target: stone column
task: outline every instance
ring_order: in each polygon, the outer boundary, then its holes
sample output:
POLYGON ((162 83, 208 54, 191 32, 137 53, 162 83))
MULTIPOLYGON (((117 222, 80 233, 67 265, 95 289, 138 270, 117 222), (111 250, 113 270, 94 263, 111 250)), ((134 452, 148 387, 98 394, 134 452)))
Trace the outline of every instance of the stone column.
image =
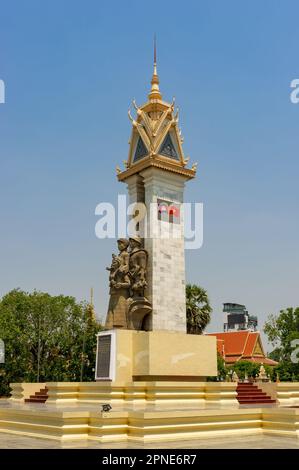
POLYGON ((152 318, 152 330, 165 330, 186 332, 186 313, 185 280, 184 232, 184 220, 183 207, 179 204, 183 202, 184 185, 186 178, 182 175, 172 173, 151 167, 140 172, 143 179, 145 195, 145 203, 147 210, 147 238, 145 238, 145 248, 149 254, 147 275, 148 287, 146 294, 153 307, 152 318), (158 199, 164 200, 180 205, 179 223, 172 223, 158 219, 157 206, 150 203, 157 203, 158 199))
POLYGON ((129 203, 142 202, 144 202, 145 195, 144 194, 144 186, 142 177, 138 174, 135 174, 126 179, 126 181, 128 189, 129 199, 129 203))

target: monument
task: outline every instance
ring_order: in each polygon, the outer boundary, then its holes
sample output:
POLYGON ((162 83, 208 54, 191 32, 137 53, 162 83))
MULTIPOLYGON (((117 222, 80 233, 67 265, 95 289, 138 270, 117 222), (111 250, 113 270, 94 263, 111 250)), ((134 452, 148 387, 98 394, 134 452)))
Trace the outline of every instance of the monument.
MULTIPOLYGON (((240 408, 238 397, 238 378, 235 373, 230 382, 207 381, 206 376, 217 376, 216 336, 186 334, 184 231, 184 216, 183 201, 185 183, 196 176, 196 166, 189 168, 182 149, 182 139, 178 126, 178 115, 174 110, 174 105, 163 101, 159 86, 156 64, 154 59, 154 69, 148 101, 139 107, 134 103, 137 115, 132 124, 129 155, 124 171, 118 171, 118 180, 127 184, 131 201, 136 209, 133 213, 133 232, 118 240, 118 253, 114 254, 108 268, 110 295, 105 328, 97 337, 96 382, 11 383, 12 397, 0 405, 0 432, 63 441, 70 440, 97 441, 101 443, 120 442, 146 443, 173 440, 179 441, 212 437, 240 435, 273 435, 298 437, 299 411, 295 408, 299 403, 298 383, 280 383, 277 374, 277 384, 259 384, 273 394, 273 408, 261 408, 262 402, 258 402, 255 407, 240 408), (45 397, 45 402, 40 404, 41 397, 45 397), (279 407, 275 405, 276 393, 279 407)), ((265 379, 265 370, 261 368, 260 379, 265 379)))
POLYGON ((159 86, 155 47, 154 56, 154 70, 147 102, 141 106, 132 101, 137 115, 134 119, 129 111, 132 128, 129 144, 129 154, 123 171, 117 170, 118 180, 127 184, 130 204, 135 208, 132 218, 134 233, 129 235, 129 239, 118 239, 119 254, 112 254, 112 262, 109 271, 110 298, 104 331, 98 334, 97 349, 96 380, 124 381, 141 380, 203 380, 207 376, 217 375, 216 342, 214 337, 187 335, 186 330, 185 267, 184 240, 184 184, 196 176, 196 163, 190 169, 182 147, 183 139, 178 125, 179 117, 174 103, 163 101, 159 86))

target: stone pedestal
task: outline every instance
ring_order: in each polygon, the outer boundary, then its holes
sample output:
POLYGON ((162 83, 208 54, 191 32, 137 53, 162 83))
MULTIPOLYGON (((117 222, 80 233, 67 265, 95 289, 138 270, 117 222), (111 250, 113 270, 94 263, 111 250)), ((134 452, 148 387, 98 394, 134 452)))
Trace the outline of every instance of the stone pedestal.
POLYGON ((96 380, 117 382, 122 381, 128 382, 135 381, 163 380, 172 381, 203 381, 208 376, 217 376, 216 337, 201 335, 188 335, 184 333, 168 331, 154 331, 150 332, 116 329, 102 332, 97 335, 98 340, 96 370, 96 380))

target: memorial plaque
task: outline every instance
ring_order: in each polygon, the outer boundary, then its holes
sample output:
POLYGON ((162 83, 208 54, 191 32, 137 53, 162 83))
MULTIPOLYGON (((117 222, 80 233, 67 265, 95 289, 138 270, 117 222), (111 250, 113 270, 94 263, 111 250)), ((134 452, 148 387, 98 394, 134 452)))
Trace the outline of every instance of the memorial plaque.
POLYGON ((97 379, 106 378, 110 378, 110 372, 111 350, 111 334, 104 335, 98 336, 97 360, 97 364, 96 377, 97 379))

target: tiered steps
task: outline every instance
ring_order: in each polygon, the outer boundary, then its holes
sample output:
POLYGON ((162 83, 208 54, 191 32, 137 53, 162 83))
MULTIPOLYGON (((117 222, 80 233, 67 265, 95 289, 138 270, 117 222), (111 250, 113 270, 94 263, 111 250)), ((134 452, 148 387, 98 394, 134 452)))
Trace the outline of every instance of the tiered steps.
POLYGON ((264 392, 260 389, 259 389, 257 385, 250 383, 238 383, 237 390, 237 399, 240 404, 272 404, 276 403, 276 400, 271 399, 271 397, 264 392))
POLYGON ((36 391, 34 395, 30 395, 30 398, 26 399, 25 398, 25 403, 45 403, 48 398, 48 389, 46 388, 42 388, 44 389, 39 389, 41 390, 37 392, 36 391))

